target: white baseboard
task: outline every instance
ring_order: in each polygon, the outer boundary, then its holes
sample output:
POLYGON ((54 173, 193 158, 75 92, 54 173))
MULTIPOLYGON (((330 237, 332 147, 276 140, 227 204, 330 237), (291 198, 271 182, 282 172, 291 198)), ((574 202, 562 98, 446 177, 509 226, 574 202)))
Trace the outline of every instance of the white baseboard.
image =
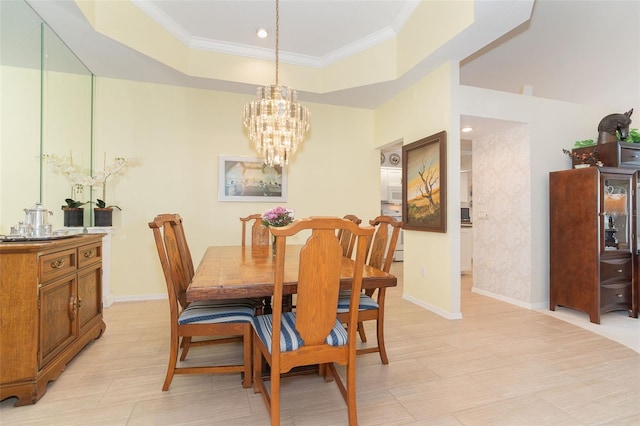
POLYGON ((462 319, 462 313, 454 313, 448 312, 437 307, 429 304, 419 299, 414 298, 414 297, 403 294, 403 299, 408 301, 429 311, 434 313, 447 319, 453 320, 462 319))
POLYGON ((528 303, 498 294, 484 290, 472 287, 471 291, 478 294, 489 297, 508 303, 512 304, 525 309, 532 310, 541 309, 548 306, 548 302, 528 303))

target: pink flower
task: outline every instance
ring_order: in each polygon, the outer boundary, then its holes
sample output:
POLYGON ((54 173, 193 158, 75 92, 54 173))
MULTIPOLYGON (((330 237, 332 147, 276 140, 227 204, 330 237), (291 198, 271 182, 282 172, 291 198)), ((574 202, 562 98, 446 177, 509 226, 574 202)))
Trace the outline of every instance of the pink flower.
POLYGON ((282 227, 287 225, 293 222, 295 213, 292 209, 281 207, 277 207, 262 214, 262 222, 265 226, 282 227))

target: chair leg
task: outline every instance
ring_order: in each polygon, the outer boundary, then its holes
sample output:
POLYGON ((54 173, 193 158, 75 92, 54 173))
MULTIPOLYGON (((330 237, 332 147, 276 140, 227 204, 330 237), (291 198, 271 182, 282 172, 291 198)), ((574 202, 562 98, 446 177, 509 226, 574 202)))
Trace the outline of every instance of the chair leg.
POLYGON ((253 360, 253 389, 254 393, 261 393, 262 391, 261 387, 262 383, 262 355, 259 347, 257 343, 258 338, 252 331, 252 338, 253 360))
POLYGON ((384 336, 384 307, 386 291, 383 287, 382 289, 379 289, 378 298, 378 317, 376 323, 377 340, 379 351, 380 357, 383 364, 386 365, 389 363, 386 351, 384 336))
POLYGON ((191 336, 183 336, 181 344, 182 350, 180 358, 180 362, 185 360, 190 348, 191 338, 191 336))
POLYGON ((280 426, 280 373, 275 369, 271 366, 270 378, 271 396, 270 400, 270 404, 271 426, 280 426))
POLYGON ((243 328, 243 364, 244 368, 243 373, 243 380, 242 384, 243 388, 247 388, 251 387, 252 379, 252 365, 251 361, 252 357, 252 327, 250 323, 246 323, 243 328))
MULTIPOLYGON (((169 363, 168 365, 166 377, 163 386, 162 391, 167 391, 171 384, 174 374, 176 366, 178 354, 178 349, 180 344, 177 336, 172 335, 171 342, 169 363)), ((173 329, 171 334, 174 334, 173 329)))
POLYGON ((358 331, 361 342, 366 342, 367 340, 363 322, 358 322, 358 331))
POLYGON ((356 369, 354 364, 348 364, 347 367, 347 404, 348 412, 349 426, 357 426, 357 416, 356 393, 356 385, 355 381, 356 377, 356 369))
MULTIPOLYGON (((377 332, 377 338, 380 357, 382 363, 386 365, 389 363, 386 351, 384 338, 383 323, 383 318, 380 316, 376 322, 377 332)), ((381 311, 378 315, 382 315, 381 311)))

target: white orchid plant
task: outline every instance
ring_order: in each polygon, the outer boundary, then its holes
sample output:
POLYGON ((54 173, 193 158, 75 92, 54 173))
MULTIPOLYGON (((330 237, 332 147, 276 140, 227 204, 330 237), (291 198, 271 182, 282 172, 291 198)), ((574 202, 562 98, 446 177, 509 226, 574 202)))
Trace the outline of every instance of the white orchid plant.
POLYGON ((124 157, 116 157, 111 164, 107 165, 105 156, 102 170, 93 175, 85 169, 84 170, 78 165, 73 163, 72 154, 68 157, 63 157, 45 154, 44 157, 51 169, 53 173, 63 176, 68 180, 72 187, 72 193, 71 198, 64 200, 68 203, 66 207, 79 207, 87 202, 74 201, 78 194, 81 194, 84 186, 88 186, 92 188, 102 188, 102 198, 95 201, 98 208, 116 208, 122 210, 119 206, 113 205, 107 206, 105 201, 107 182, 109 178, 124 175, 130 164, 124 157))

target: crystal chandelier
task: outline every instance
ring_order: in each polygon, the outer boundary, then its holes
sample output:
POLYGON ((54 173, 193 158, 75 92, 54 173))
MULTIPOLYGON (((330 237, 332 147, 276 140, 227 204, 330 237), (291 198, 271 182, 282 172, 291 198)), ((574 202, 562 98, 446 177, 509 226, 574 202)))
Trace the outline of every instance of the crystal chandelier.
POLYGON ((243 121, 256 148, 262 155, 266 164, 270 166, 276 165, 280 166, 287 165, 290 158, 302 142, 310 124, 310 113, 306 107, 298 103, 296 91, 288 87, 279 85, 278 71, 279 63, 279 1, 276 0, 276 10, 275 85, 268 85, 260 86, 257 91, 258 100, 245 104, 243 121))

